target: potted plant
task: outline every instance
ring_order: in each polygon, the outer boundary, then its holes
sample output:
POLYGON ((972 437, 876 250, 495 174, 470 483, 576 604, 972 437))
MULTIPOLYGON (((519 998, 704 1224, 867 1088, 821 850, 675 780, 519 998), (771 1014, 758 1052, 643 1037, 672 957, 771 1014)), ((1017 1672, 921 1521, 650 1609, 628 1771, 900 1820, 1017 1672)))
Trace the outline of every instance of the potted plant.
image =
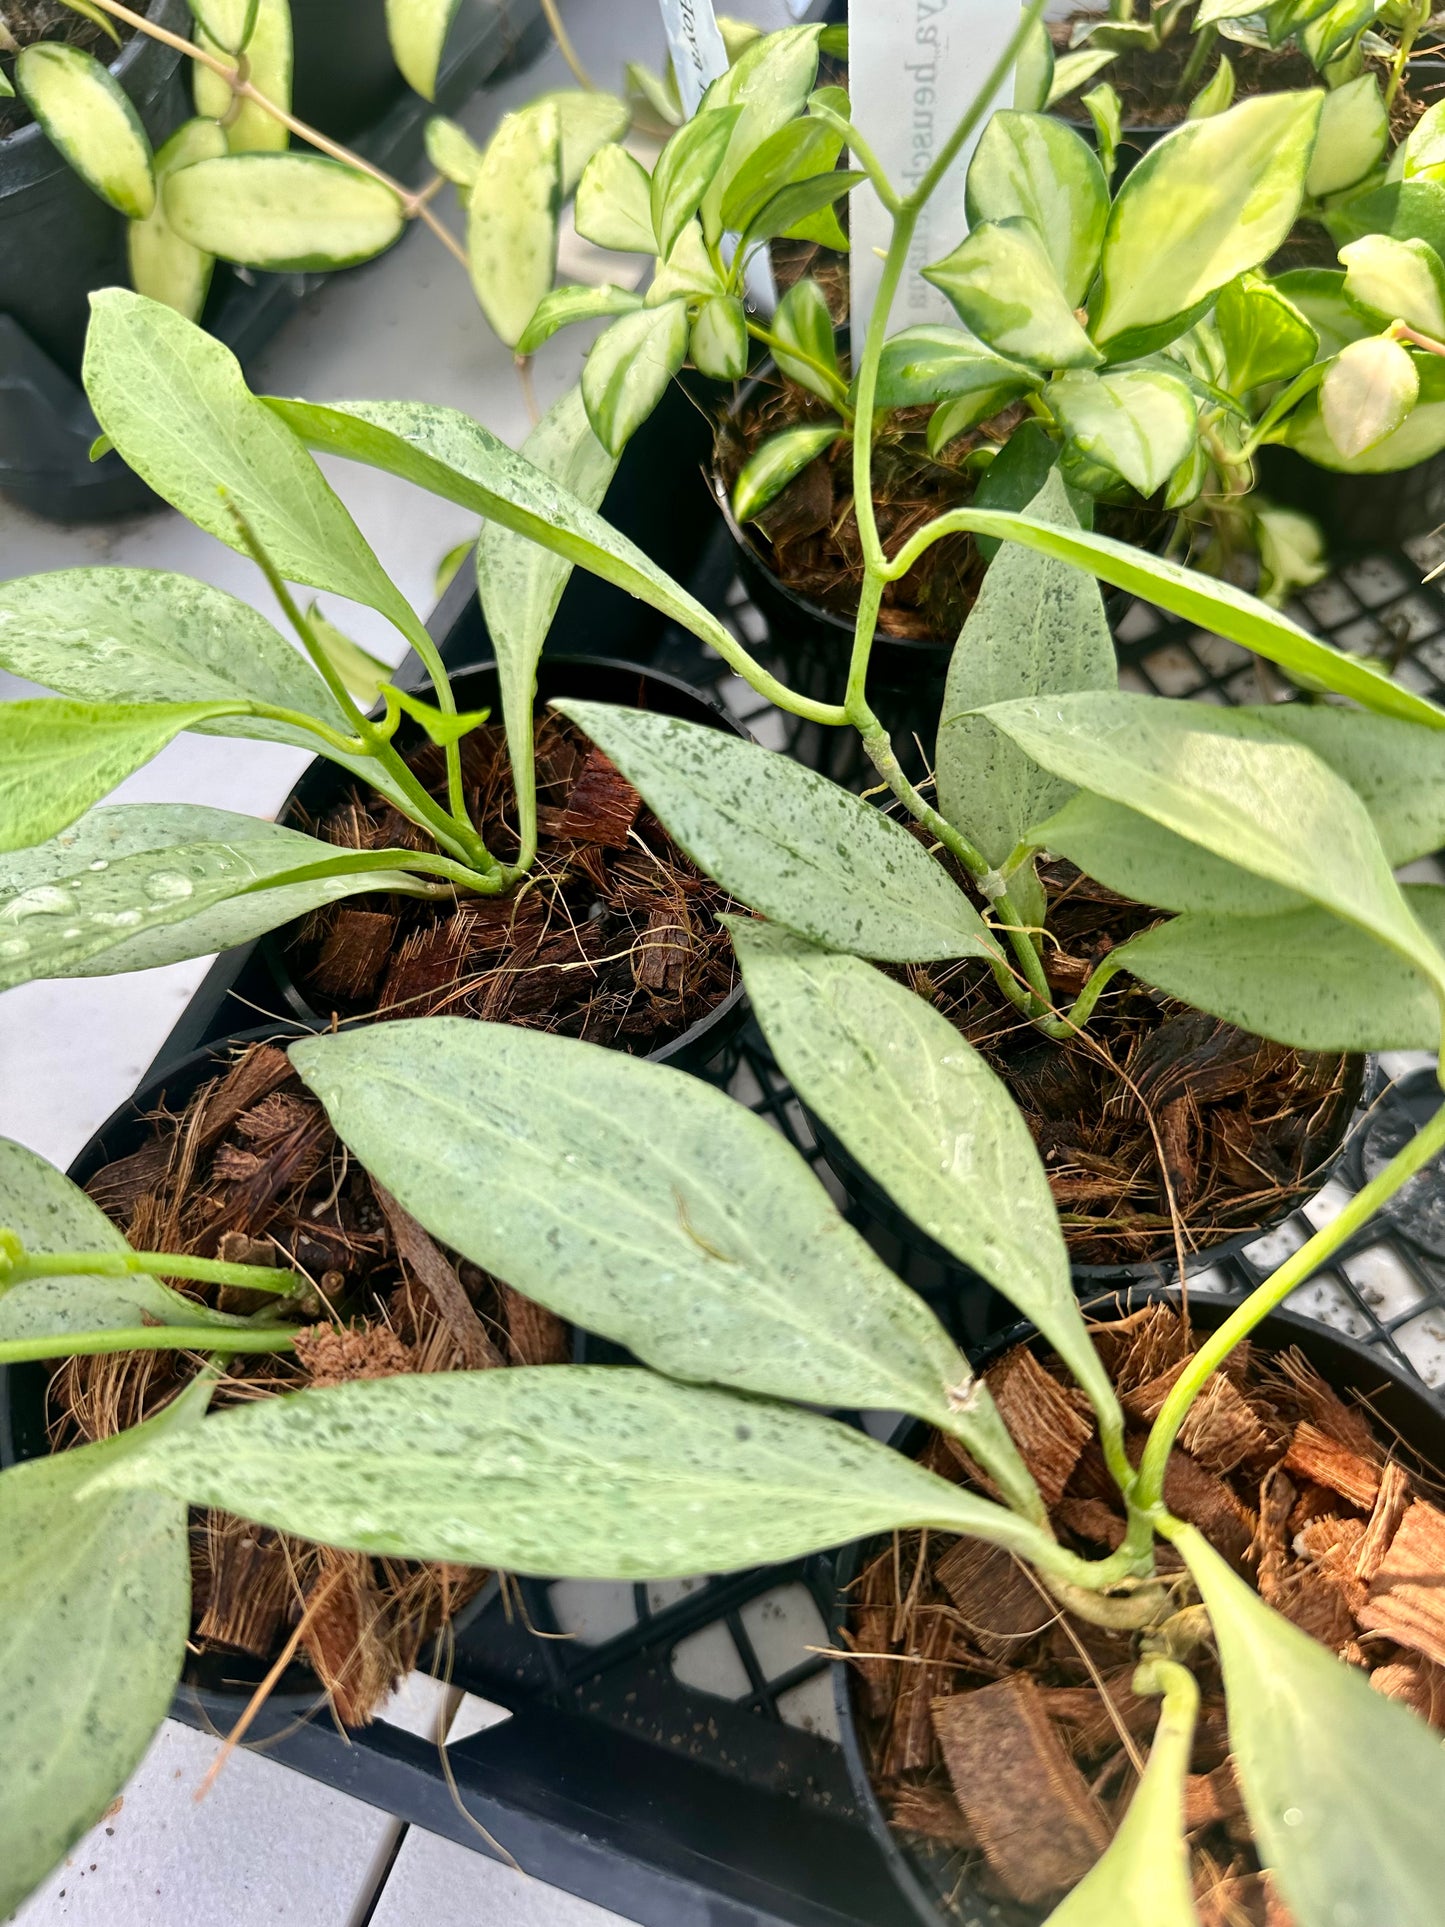
MULTIPOLYGON (((6 1623, 23 1663, 45 1654, 47 1693, 107 1710, 107 1746, 90 1750, 84 1795, 43 1805, 22 1767, 39 1743, 64 1767, 41 1692, 12 1695, 6 1762, 20 1761, 7 1901, 39 1875, 116 1785, 165 1708, 185 1618, 178 1527, 187 1503, 218 1508, 323 1544, 541 1573, 654 1579, 770 1562, 877 1533, 927 1527, 932 1551, 1011 1554, 1082 1642, 1101 1628, 1125 1636, 1138 1696, 1164 1700, 1146 1768, 1114 1839, 1100 1818, 1059 1922, 1095 1917, 1195 1927, 1183 1827, 1199 1683, 1220 1653, 1232 1756, 1253 1845, 1302 1927, 1332 1927, 1344 1896, 1359 1917, 1427 1927, 1436 1902, 1441 1749, 1427 1726, 1273 1609, 1231 1562, 1228 1530, 1188 1523, 1202 1514, 1173 1476, 1185 1432, 1197 1443, 1204 1404, 1225 1402, 1263 1320, 1445 1144, 1445 1111, 1169 1374, 1146 1438, 1133 1438, 1108 1366, 1117 1349, 1092 1338, 1073 1296, 1042 1167, 1002 1086, 945 1024, 869 964, 759 926, 759 980, 868 1118, 881 1114, 920 1144, 938 1129, 956 1156, 926 1180, 947 1190, 950 1216, 1079 1387, 1074 1393, 1034 1366, 1093 1453, 1123 1529, 1113 1552, 1076 1551, 1053 1518, 1048 1445, 1016 1389, 978 1380, 931 1314, 846 1224, 792 1149, 751 1114, 696 1079, 562 1038, 447 1019, 409 1021, 293 1045, 291 1058, 347 1146, 436 1240, 629 1349, 641 1366, 445 1374, 345 1384, 202 1417, 193 1402, 120 1439, 6 1471, 0 1482, 7 1545, 26 1548, 28 1585, 8 1587, 6 1623), (823 1414, 829 1409, 904 1410, 940 1435, 925 1464, 823 1414), (83 1552, 107 1537, 128 1546, 135 1585, 83 1552), (465 1179, 485 1165, 487 1194, 465 1179)), ((1438 1556, 1415 1557, 1434 1512, 1397 1470, 1374 1536, 1413 1581, 1437 1583, 1438 1556)))
MULTIPOLYGON (((1 977, 7 985, 50 974, 108 973, 223 948, 310 916, 291 952, 310 971, 314 999, 351 1014, 458 999, 474 977, 478 995, 522 1012, 518 972, 528 975, 531 1021, 554 1021, 645 1050, 713 1046, 740 1006, 713 905, 722 899, 641 810, 640 799, 565 725, 533 718, 536 664, 570 566, 500 525, 484 536, 482 564, 497 670, 460 681, 487 704, 464 709, 432 642, 295 436, 272 407, 250 394, 229 351, 170 309, 119 289, 98 296, 87 361, 90 396, 114 444, 153 488, 262 566, 306 654, 303 660, 255 610, 192 579, 151 571, 77 570, 8 583, 0 593, 3 662, 69 698, 5 704, 0 721, 8 739, 1 977), (256 736, 314 749, 326 764, 298 798, 315 833, 220 812, 173 805, 86 809, 183 728, 256 736), (338 664, 352 664, 328 623, 299 607, 285 579, 365 600, 385 613, 415 649, 433 682, 433 701, 384 681, 357 703, 338 664), (485 724, 499 703, 511 752, 485 724), (536 745, 544 755, 540 817, 536 745)), ((573 392, 536 430, 537 469, 467 422, 533 505, 501 516, 527 527, 560 472, 598 500, 611 472, 573 392)), ((549 687, 588 687, 724 720, 680 686, 628 667, 580 664, 549 687)), ((630 548, 593 514, 597 537, 627 557, 630 548)), ((639 553, 627 579, 653 567, 639 553)), ((681 590, 653 598, 688 607, 681 590)))

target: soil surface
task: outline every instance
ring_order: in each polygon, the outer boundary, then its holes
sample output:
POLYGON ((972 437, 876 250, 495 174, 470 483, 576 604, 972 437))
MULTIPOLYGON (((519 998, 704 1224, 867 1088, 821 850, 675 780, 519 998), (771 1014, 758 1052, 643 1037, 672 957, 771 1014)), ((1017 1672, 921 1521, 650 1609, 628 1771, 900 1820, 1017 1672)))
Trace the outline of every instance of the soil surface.
MULTIPOLYGON (((311 1282, 303 1297, 286 1305, 284 1321, 306 1327, 294 1353, 237 1355, 217 1388, 211 1410, 288 1392, 395 1374, 566 1362, 571 1334, 561 1320, 436 1243, 348 1155, 278 1044, 244 1047, 182 1106, 157 1110, 137 1150, 96 1173, 86 1190, 135 1246, 296 1269, 311 1282)), ((224 1514, 196 1512, 191 1527, 195 1647, 200 1651, 242 1652, 268 1665, 293 1639, 346 1723, 362 1723, 414 1663, 424 1641, 476 1592, 486 1575, 462 1567, 421 1565, 314 1546, 224 1514)), ((50 1431, 55 1448, 107 1436, 146 1418, 193 1376, 199 1361, 180 1353, 144 1352, 66 1361, 50 1381, 50 1431)), ((176 1280, 177 1291, 223 1310, 247 1314, 276 1298, 176 1280)))
MULTIPOLYGON (((845 1639, 859 1656, 855 1691, 880 1799, 944 1917, 1034 1927, 1099 1858, 1126 1811, 1158 1717, 1159 1701, 1132 1693, 1136 1639, 1063 1615, 1020 1562, 971 1540, 908 1532, 894 1539, 860 1574, 845 1639), (971 1891, 971 1912, 958 1903, 959 1886, 971 1891)), ((1275 1609, 1369 1677, 1371 1686, 1445 1729, 1445 1513, 1421 1493, 1441 1488, 1406 1462, 1357 1405, 1343 1403, 1299 1353, 1267 1354, 1243 1345, 1195 1406, 1168 1467, 1165 1497, 1275 1609)), ((1057 1362, 1018 1349, 984 1374, 1040 1488, 1061 1541, 1091 1558, 1121 1543, 1124 1517, 1085 1403, 1057 1362)), ((1190 1659, 1203 1695, 1185 1803, 1192 1873, 1202 1927, 1294 1927, 1256 1856, 1230 1759, 1219 1667, 1206 1646, 1190 1659)), ((1193 1343, 1173 1310, 1157 1305, 1094 1332, 1131 1426, 1128 1449, 1136 1464, 1148 1428, 1193 1343)), ((969 1479, 958 1448, 934 1435, 924 1462, 955 1482, 969 1479)), ((1167 1546, 1158 1557, 1162 1578, 1183 1569, 1167 1546)))
MULTIPOLYGON (((1312 1175, 1338 1149, 1359 1088, 1358 1061, 1269 1043, 1155 993, 1122 972, 1102 997, 1083 1036, 1064 1044, 1046 1039, 1024 1021, 982 965, 971 961, 908 970, 907 979, 991 1060, 1024 1114, 1042 1155, 1072 1258, 1078 1264, 1118 1264, 1167 1259, 1219 1243, 1235 1232, 1263 1228, 1309 1191, 1312 1175)), ((1061 1008, 1077 995, 1097 962, 1115 945, 1160 919, 1158 911, 1125 901, 1062 861, 1039 866, 1050 899, 1044 967, 1061 1008)))
MULTIPOLYGON (((61 0, 0 0, 0 23, 20 48, 40 40, 64 41, 77 46, 109 66, 120 50, 115 40, 98 25, 64 5, 61 0)), ((0 98, 0 139, 32 121, 32 115, 21 99, 0 98)), ((0 45, 0 68, 13 83, 15 54, 8 46, 0 45)), ((118 19, 112 23, 122 44, 132 36, 133 28, 118 19)))
MULTIPOLYGON (((365 894, 317 912, 296 928, 284 957, 308 1001, 327 1016, 413 1017, 441 1012, 542 1028, 644 1054, 680 1035, 724 1000, 736 981, 731 944, 716 916, 730 901, 676 846, 630 785, 582 733, 549 712, 536 725, 540 839, 536 868, 510 895, 442 902, 365 894)), ((509 860, 517 851, 515 804, 503 731, 487 724, 463 740, 462 763, 470 815, 494 855, 509 860)), ((426 835, 372 793, 353 788, 316 823, 298 823, 324 840, 361 848, 432 848, 426 835)), ((443 754, 428 743, 407 759, 438 801, 446 797, 443 754)))

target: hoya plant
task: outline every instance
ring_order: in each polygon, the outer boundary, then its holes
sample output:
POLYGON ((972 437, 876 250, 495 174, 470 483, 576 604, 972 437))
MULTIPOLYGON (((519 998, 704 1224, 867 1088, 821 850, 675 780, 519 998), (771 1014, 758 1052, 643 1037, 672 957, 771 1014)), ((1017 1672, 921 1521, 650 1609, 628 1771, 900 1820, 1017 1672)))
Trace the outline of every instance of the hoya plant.
MULTIPOLYGON (((480 306, 501 335, 513 344, 554 271, 559 211, 593 149, 622 135, 630 121, 628 105, 613 94, 585 87, 548 93, 506 118, 485 150, 442 116, 430 122, 427 139, 438 175, 415 190, 291 113, 292 35, 290 0, 194 0, 194 38, 186 39, 119 0, 64 0, 119 42, 116 22, 179 51, 193 66, 195 112, 154 148, 132 103, 101 58, 62 40, 42 39, 18 48, 0 20, 0 51, 16 50, 13 87, 0 72, 0 92, 18 94, 68 164, 127 221, 132 286, 195 320, 203 311, 216 258, 270 271, 340 269, 372 258, 392 245, 412 222, 422 222, 471 275, 480 306), (469 229, 463 246, 430 204, 446 176, 462 185, 469 229)), ((404 79, 430 101, 459 0, 387 0, 386 19, 393 55, 404 79)))
POLYGON ((351 1150, 433 1235, 542 1303, 627 1347, 637 1366, 524 1369, 357 1382, 202 1416, 200 1390, 133 1433, 0 1473, 0 1581, 13 1677, 1 1716, 0 1791, 8 1843, 0 1902, 14 1904, 104 1807, 167 1708, 186 1629, 185 1507, 216 1507, 305 1538, 377 1554, 583 1578, 658 1578, 749 1567, 912 1526, 1004 1549, 1028 1567, 1064 1613, 1135 1636, 1138 1692, 1164 1699, 1151 1758, 1118 1836, 1055 1919, 1197 1927, 1184 1847, 1184 1796, 1200 1664, 1217 1648, 1227 1695, 1229 1739, 1255 1842, 1300 1927, 1337 1927, 1342 1916, 1424 1927, 1435 1921, 1445 1764, 1437 1735, 1277 1613, 1164 1499, 1164 1473, 1181 1427, 1239 1344, 1445 1143, 1444 1110, 1210 1335, 1177 1376, 1138 1456, 1125 1450, 1125 1416, 1075 1300, 1046 1178, 1022 1121, 985 1063, 902 986, 858 959, 746 921, 737 932, 759 1012, 810 1101, 881 1158, 877 1173, 1030 1319, 1077 1383, 1127 1527, 1117 1552, 1094 1559, 1061 1544, 1028 1463, 991 1395, 930 1311, 849 1227, 798 1153, 751 1112, 696 1079, 566 1039, 449 1019, 411 1020, 293 1045, 291 1058, 351 1150), (986 1498, 825 1413, 903 1411, 957 1442, 990 1485, 986 1498), (1161 1578, 1156 1558, 1172 1546, 1185 1574, 1161 1578))

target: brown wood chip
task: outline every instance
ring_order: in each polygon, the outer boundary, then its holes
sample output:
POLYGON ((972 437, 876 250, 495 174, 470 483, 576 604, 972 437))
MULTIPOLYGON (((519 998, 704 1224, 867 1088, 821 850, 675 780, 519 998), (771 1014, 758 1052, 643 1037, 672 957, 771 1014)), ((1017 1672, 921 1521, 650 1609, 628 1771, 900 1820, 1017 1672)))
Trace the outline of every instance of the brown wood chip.
MULTIPOLYGON (((1223 1477, 1243 1466, 1261 1466, 1271 1455, 1271 1436, 1234 1381, 1218 1372, 1208 1382, 1188 1413, 1178 1434, 1181 1445, 1202 1465, 1223 1477)), ((1124 1403, 1129 1416, 1142 1424, 1152 1424, 1184 1366, 1182 1362, 1135 1389, 1124 1403)))
POLYGON ((1091 1420, 1082 1413, 1067 1391, 1040 1364, 1028 1347, 1019 1347, 986 1372, 985 1380, 1005 1423, 1036 1482, 1046 1506, 1053 1506, 1062 1496, 1076 1464, 1093 1431, 1091 1420))
POLYGON ((507 1329, 508 1362, 512 1365, 543 1365, 569 1362, 572 1355, 571 1329, 566 1321, 508 1285, 501 1284, 500 1292, 507 1329))
POLYGON ((1381 1633, 1445 1666, 1445 1539, 1445 1514, 1419 1498, 1411 1504, 1371 1582, 1370 1596, 1359 1615, 1360 1627, 1381 1633))
POLYGON ((1135 1668, 1130 1664, 1102 1678, 1102 1688, 1095 1686, 1041 1688, 1048 1716, 1065 1732, 1071 1752, 1082 1758, 1089 1758, 1121 1744, 1121 1730, 1136 1738, 1151 1735, 1158 1721, 1159 1700, 1135 1695, 1132 1686, 1135 1668))
POLYGON ((451 1263, 428 1234, 379 1183, 373 1181, 373 1187, 390 1226, 398 1254, 404 1266, 427 1291, 459 1353, 466 1369, 485 1369, 502 1366, 505 1361, 486 1332, 451 1263))
POLYGON ((1257 1526, 1255 1515, 1244 1507, 1227 1484, 1177 1447, 1167 1461, 1164 1485, 1165 1506, 1178 1517, 1197 1527, 1220 1553, 1237 1565, 1244 1563, 1257 1526))
POLYGON ((1297 1480, 1310 1480, 1328 1487, 1357 1507, 1367 1510, 1373 1508, 1380 1488, 1381 1473, 1377 1463, 1329 1435, 1313 1422, 1306 1420, 1297 1426, 1283 1462, 1285 1467, 1297 1480))
POLYGON ((571 788, 559 825, 559 835, 618 849, 628 849, 630 832, 641 808, 641 796, 600 750, 593 746, 571 788))
POLYGON ((660 906, 651 909, 640 943, 632 958, 633 980, 640 988, 675 996, 680 992, 693 945, 693 934, 687 921, 685 906, 680 903, 676 910, 660 906))
POLYGON ((932 1717, 932 1705, 937 1695, 953 1684, 957 1673, 948 1658, 953 1642, 952 1630, 941 1611, 918 1615, 909 1648, 923 1663, 898 1665, 896 1694, 886 1740, 879 1759, 880 1774, 885 1781, 926 1770, 937 1763, 938 1747, 932 1717))
POLYGON ((1227 1761, 1208 1774, 1188 1774, 1185 1784, 1185 1831, 1190 1832, 1236 1819, 1243 1814, 1243 1802, 1231 1762, 1227 1761))
POLYGON ((212 1512, 206 1515, 206 1560, 209 1578, 207 1606, 197 1625, 197 1637, 266 1659, 274 1655, 284 1615, 293 1598, 289 1566, 283 1542, 275 1532, 229 1515, 212 1512))
POLYGON ((396 914, 343 905, 335 912, 311 972, 311 984, 324 995, 357 1002, 371 993, 387 964, 398 923, 396 914))
POLYGON ((1053 1509, 1054 1522, 1092 1544, 1114 1551, 1122 1544, 1126 1535, 1126 1524, 1122 1515, 1102 1498, 1064 1498, 1053 1509))
POLYGON ((1049 1718, 1042 1695, 1031 1679, 1019 1675, 933 1703, 933 1723, 959 1804, 991 1867, 1015 1899, 1039 1903, 1077 1883, 1106 1849, 1110 1834, 1104 1815, 1049 1718))
POLYGON ((1055 1618, 1055 1610, 1018 1560, 1001 1548, 962 1537, 938 1560, 934 1575, 953 1600, 978 1648, 989 1657, 1002 1660, 1016 1656, 1024 1643, 1045 1628, 1055 1618))
POLYGON ((1375 1464, 1382 1464, 1386 1456, 1364 1412, 1345 1403, 1297 1348, 1291 1348, 1278 1356, 1279 1370, 1297 1398, 1302 1415, 1333 1440, 1375 1464))
POLYGON ((1411 1483, 1400 1464, 1392 1460, 1384 1469, 1372 1514, 1358 1548, 1355 1569, 1358 1576, 1367 1581, 1374 1579, 1411 1502, 1411 1483))
POLYGON ((295 1356, 313 1389, 409 1373, 414 1367, 411 1355, 395 1334, 383 1327, 342 1329, 329 1325, 320 1324, 300 1329, 294 1339, 295 1356))
POLYGON ((1370 1686, 1385 1697, 1401 1701, 1438 1729, 1445 1726, 1445 1669, 1423 1655, 1413 1654, 1377 1667, 1370 1674, 1370 1686))
POLYGON ((1259 1591, 1268 1603, 1272 1599, 1290 1560, 1288 1522, 1297 1497, 1297 1489, 1282 1467, 1276 1466, 1261 1480, 1258 1516, 1251 1554, 1256 1563, 1259 1591))
POLYGON ((397 1676, 383 1641, 373 1636, 373 1629, 386 1613, 387 1602, 376 1585, 369 1556, 327 1547, 320 1550, 320 1574, 309 1591, 302 1621, 302 1646, 344 1725, 366 1723, 397 1676))
POLYGON ((893 1826, 918 1834, 960 1851, 974 1850, 978 1845, 973 1832, 948 1788, 934 1781, 902 1783, 893 1794, 890 1805, 890 1818, 893 1826))

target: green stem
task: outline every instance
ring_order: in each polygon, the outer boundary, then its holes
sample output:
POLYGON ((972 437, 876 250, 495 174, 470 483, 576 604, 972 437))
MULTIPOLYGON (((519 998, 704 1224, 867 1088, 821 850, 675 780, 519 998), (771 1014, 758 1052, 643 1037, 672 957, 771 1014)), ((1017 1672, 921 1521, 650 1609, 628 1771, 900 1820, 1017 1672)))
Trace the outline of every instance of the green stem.
POLYGON ((1106 955, 1092 972, 1066 1016, 1071 1030, 1081 1030, 1086 1026, 1104 989, 1115 974, 1127 964, 1127 945, 1121 945, 1117 950, 1106 955))
POLYGON ((357 757, 368 753, 367 744, 358 736, 348 737, 335 730, 318 718, 305 713, 262 703, 250 703, 244 712, 260 718, 285 724, 313 735, 329 750, 342 757, 357 757))
POLYGON ((434 896, 439 890, 423 881, 426 876, 439 876, 458 888, 480 895, 499 895, 517 881, 519 873, 507 867, 494 865, 492 872, 483 875, 474 868, 434 853, 397 849, 373 851, 340 850, 335 859, 322 859, 249 886, 237 895, 247 895, 288 885, 327 877, 366 873, 370 871, 418 871, 424 873, 415 879, 415 893, 434 896))
POLYGON ((1183 1419, 1215 1370, 1270 1312, 1276 1309, 1385 1204, 1399 1189, 1445 1147, 1445 1108, 1444 1104, 1424 1127, 1343 1209, 1265 1280, 1195 1353, 1171 1389, 1151 1430, 1135 1481, 1134 1500, 1141 1509, 1152 1512, 1162 1505, 1165 1470, 1183 1419))
POLYGON ((1429 15, 1429 8, 1427 4, 1423 9, 1418 7, 1410 9, 1402 25, 1400 42, 1390 68, 1390 73, 1385 92, 1385 104, 1387 112, 1393 105, 1403 79, 1417 33, 1429 15))
POLYGON ((1187 99, 1191 94, 1194 84, 1200 77, 1218 37, 1218 29, 1211 24, 1195 33, 1195 43, 1175 91, 1174 98, 1178 100, 1187 99))
POLYGON ((229 1353, 292 1350, 298 1328, 255 1327, 214 1325, 194 1327, 154 1325, 0 1341, 0 1366, 70 1357, 104 1355, 134 1351, 182 1350, 229 1353))
POLYGON ((782 340, 767 328, 750 319, 746 323, 748 333, 776 357, 781 354, 804 365, 828 385, 831 398, 847 423, 852 421, 852 412, 848 399, 848 387, 836 370, 819 361, 800 346, 782 340))
POLYGON ((980 851, 925 800, 908 780, 897 759, 887 733, 870 710, 865 721, 857 722, 865 752, 887 785, 921 825, 954 856, 963 868, 981 885, 994 873, 980 851))
POLYGON ((211 1260, 192 1255, 141 1251, 117 1251, 74 1254, 24 1253, 0 1277, 0 1293, 30 1278, 53 1276, 108 1276, 148 1275, 219 1284, 287 1296, 310 1289, 306 1280, 294 1271, 264 1266, 211 1260))

